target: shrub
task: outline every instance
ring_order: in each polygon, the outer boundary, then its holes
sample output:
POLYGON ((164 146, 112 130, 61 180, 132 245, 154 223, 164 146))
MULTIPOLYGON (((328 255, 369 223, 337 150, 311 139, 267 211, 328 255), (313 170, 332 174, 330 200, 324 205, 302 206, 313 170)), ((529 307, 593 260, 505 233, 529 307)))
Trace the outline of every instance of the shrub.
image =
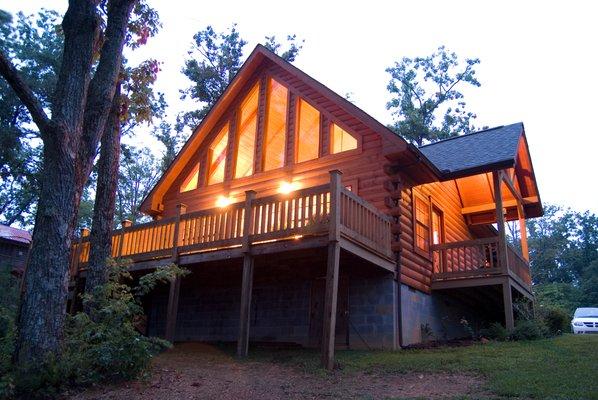
POLYGON ((505 341, 509 339, 509 334, 507 330, 501 323, 497 322, 493 322, 488 328, 481 330, 480 335, 488 339, 500 341, 505 341))
POLYGON ((518 320, 511 334, 511 338, 514 340, 533 340, 540 339, 547 336, 547 330, 542 320, 538 319, 525 319, 523 320, 518 320))
POLYGON ((542 310, 542 318, 550 335, 553 336, 562 334, 564 332, 569 332, 569 325, 570 317, 567 312, 562 309, 554 307, 550 307, 550 308, 542 310))
MULTIPOLYGON (((7 385, 13 387, 14 396, 29 399, 41 399, 54 397, 67 388, 136 378, 145 371, 154 355, 171 346, 167 341, 142 335, 135 327, 136 322, 144 315, 140 299, 159 283, 187 273, 175 265, 159 269, 142 277, 134 288, 128 283, 132 278, 128 271, 129 262, 117 262, 112 260, 108 263, 109 277, 107 284, 96 289, 93 293, 82 295, 84 305, 89 306, 89 314, 81 312, 67 318, 63 351, 59 359, 49 358, 42 366, 30 366, 13 372, 7 385)), ((0 393, 4 382, 0 381, 0 393)))

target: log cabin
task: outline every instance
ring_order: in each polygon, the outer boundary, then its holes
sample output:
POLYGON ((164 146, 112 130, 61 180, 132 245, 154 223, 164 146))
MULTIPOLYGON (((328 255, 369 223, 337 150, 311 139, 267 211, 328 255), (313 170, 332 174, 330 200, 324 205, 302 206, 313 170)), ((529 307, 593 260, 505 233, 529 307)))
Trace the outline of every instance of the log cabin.
MULTIPOLYGON (((154 221, 133 226, 127 220, 113 233, 112 256, 132 259, 132 270, 138 275, 174 262, 192 271, 145 299, 148 334, 162 336, 171 341, 213 341, 236 342, 239 357, 247 354, 249 343, 269 342, 292 343, 320 348, 324 367, 333 368, 335 348, 398 348, 433 338, 446 339, 467 336, 463 321, 476 328, 497 320, 512 328, 514 323, 513 299, 532 299, 525 221, 543 213, 523 124, 515 123, 415 147, 344 98, 260 45, 256 47, 219 100, 206 116, 140 206, 154 221), (520 245, 512 246, 505 231, 508 220, 519 223, 520 245)), ((76 283, 84 279, 89 248, 88 235, 73 245, 71 272, 76 283)))

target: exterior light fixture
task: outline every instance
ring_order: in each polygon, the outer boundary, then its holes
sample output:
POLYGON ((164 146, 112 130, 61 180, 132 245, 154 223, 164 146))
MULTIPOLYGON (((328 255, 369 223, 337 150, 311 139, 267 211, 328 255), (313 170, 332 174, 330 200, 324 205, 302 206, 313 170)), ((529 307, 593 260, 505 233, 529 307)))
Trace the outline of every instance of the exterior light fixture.
POLYGON ((231 197, 219 196, 216 202, 216 206, 220 208, 224 208, 228 206, 232 203, 231 197))
POLYGON ((284 194, 288 194, 298 189, 298 185, 294 182, 283 181, 280 185, 278 191, 279 193, 284 194))

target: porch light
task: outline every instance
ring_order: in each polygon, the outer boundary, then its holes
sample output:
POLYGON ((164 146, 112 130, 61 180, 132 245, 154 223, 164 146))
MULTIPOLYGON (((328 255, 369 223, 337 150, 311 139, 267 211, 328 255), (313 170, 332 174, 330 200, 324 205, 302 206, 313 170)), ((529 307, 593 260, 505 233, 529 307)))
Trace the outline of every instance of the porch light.
POLYGON ((232 203, 231 197, 219 196, 216 202, 216 206, 222 208, 224 208, 228 206, 232 203))
POLYGON ((280 185, 278 191, 279 193, 284 194, 288 194, 298 189, 298 187, 297 183, 293 182, 282 181, 280 185))

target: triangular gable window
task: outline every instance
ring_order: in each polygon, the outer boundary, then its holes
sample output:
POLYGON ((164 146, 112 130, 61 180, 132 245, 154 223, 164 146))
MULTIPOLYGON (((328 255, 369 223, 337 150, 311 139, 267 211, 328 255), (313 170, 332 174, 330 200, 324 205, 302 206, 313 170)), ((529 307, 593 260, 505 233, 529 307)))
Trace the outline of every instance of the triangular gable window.
POLYGON ((185 179, 180 188, 180 192, 185 192, 196 189, 198 185, 199 175, 199 168, 200 166, 201 165, 197 164, 190 173, 186 179, 185 179))
POLYGON ((226 155, 228 140, 228 136, 229 128, 227 123, 221 130, 210 146, 208 157, 208 172, 207 185, 224 182, 224 178, 226 155))
POLYGON ((239 115, 237 141, 237 154, 235 172, 235 178, 250 176, 253 172, 254 164, 255 144, 257 125, 258 99, 259 86, 255 85, 242 103, 239 110, 239 115))
POLYGON ((288 89, 274 79, 270 79, 268 87, 265 135, 263 163, 263 170, 267 171, 283 167, 285 159, 286 133, 287 104, 288 100, 288 89))
POLYGON ((357 139, 349 133, 337 125, 332 123, 330 132, 331 144, 330 148, 331 154, 334 154, 350 150, 357 149, 357 139))
POLYGON ((298 123, 296 138, 297 145, 296 154, 296 162, 302 162, 318 158, 319 153, 320 112, 304 100, 300 98, 298 104, 298 117, 297 119, 298 123))

